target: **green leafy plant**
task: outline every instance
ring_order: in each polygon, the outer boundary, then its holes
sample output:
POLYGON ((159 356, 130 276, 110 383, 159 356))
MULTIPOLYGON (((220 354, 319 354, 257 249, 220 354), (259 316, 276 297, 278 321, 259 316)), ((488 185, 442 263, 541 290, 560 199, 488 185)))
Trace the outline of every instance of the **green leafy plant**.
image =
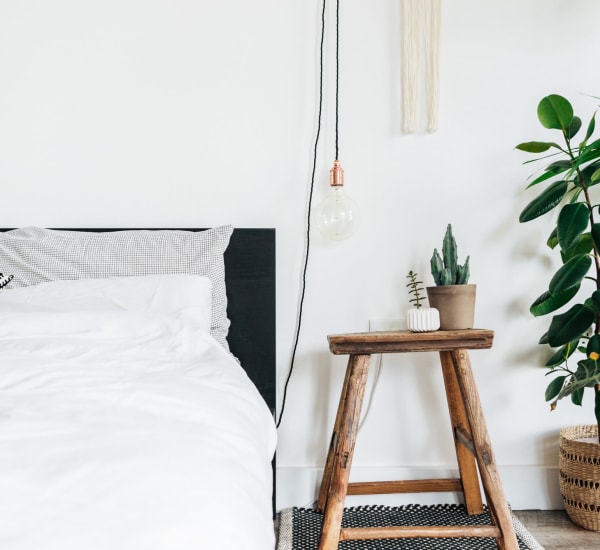
POLYGON ((531 221, 559 207, 556 223, 546 243, 552 249, 558 248, 562 265, 550 280, 548 287, 532 304, 530 310, 534 316, 548 315, 572 303, 563 313, 554 313, 547 332, 540 338, 540 344, 548 344, 555 351, 546 364, 550 375, 556 375, 546 388, 545 397, 554 410, 560 399, 569 396, 574 404, 581 405, 585 388, 595 389, 595 421, 600 425, 600 224, 597 219, 600 207, 592 198, 593 187, 600 183, 600 139, 591 140, 595 130, 595 114, 591 117, 583 137, 577 137, 582 127, 582 120, 575 115, 571 103, 561 95, 548 95, 541 100, 537 109, 538 120, 545 128, 559 132, 561 144, 551 141, 531 141, 517 145, 517 149, 530 153, 544 155, 533 160, 553 159, 529 184, 528 188, 544 183, 546 188, 524 208, 519 217, 520 222, 531 221))
POLYGON ((463 284, 467 284, 470 276, 469 261, 469 255, 463 265, 458 265, 457 247, 455 239, 452 233, 452 227, 449 223, 443 240, 442 255, 441 257, 436 247, 430 262, 431 268, 431 273, 437 286, 443 286, 463 284))
POLYGON ((406 285, 409 289, 409 294, 413 296, 408 301, 413 304, 416 309, 420 309, 423 305, 426 298, 420 295, 424 290, 422 286, 423 282, 418 280, 418 274, 410 270, 407 276, 410 282, 406 285))

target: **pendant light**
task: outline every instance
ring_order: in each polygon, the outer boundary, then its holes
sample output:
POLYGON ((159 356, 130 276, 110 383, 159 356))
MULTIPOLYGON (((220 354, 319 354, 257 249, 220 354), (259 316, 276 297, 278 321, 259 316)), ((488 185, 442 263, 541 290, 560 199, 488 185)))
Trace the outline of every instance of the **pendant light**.
POLYGON ((336 1, 336 54, 335 125, 335 160, 330 172, 329 190, 318 206, 316 221, 317 227, 325 238, 329 240, 340 241, 348 238, 354 234, 358 226, 359 221, 357 204, 344 192, 344 173, 339 160, 339 0, 336 1))

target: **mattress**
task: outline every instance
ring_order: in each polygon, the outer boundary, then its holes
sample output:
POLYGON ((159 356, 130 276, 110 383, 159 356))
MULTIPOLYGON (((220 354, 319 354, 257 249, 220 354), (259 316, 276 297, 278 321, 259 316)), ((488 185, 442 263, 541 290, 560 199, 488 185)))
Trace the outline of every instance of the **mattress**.
MULTIPOLYGON (((45 293, 34 287, 0 292, 0 518, 0 547, 4 550, 153 550, 201 548, 263 550, 274 547, 272 512, 272 460, 276 440, 274 423, 268 408, 240 365, 210 334, 210 309, 190 307, 187 296, 181 308, 164 296, 191 279, 180 276, 179 283, 165 285, 164 275, 153 279, 147 307, 122 305, 145 291, 141 282, 129 277, 118 292, 103 290, 103 300, 89 300, 97 281, 75 282, 81 292, 70 290, 67 305, 46 297, 66 282, 48 283, 45 293)), ((198 302, 202 302, 199 278, 195 278, 198 302)), ((202 282, 210 307, 210 286, 202 282)))

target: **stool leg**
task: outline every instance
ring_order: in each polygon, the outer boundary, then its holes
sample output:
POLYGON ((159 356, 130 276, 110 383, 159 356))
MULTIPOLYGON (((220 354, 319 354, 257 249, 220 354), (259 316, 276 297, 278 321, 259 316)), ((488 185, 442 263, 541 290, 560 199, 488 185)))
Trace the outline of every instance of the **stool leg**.
POLYGON ((335 419, 338 425, 332 439, 333 452, 329 472, 324 475, 324 479, 328 479, 327 496, 325 500, 323 522, 318 550, 334 550, 338 548, 343 512, 352 460, 368 372, 370 360, 370 355, 350 355, 344 387, 342 391, 338 412, 339 419, 335 419))
POLYGON ((445 387, 458 465, 465 501, 466 510, 470 515, 484 513, 483 505, 475 459, 470 450, 457 438, 457 430, 463 430, 471 437, 469 424, 457 380, 453 358, 449 351, 441 351, 440 356, 445 387))
POLYGON ((474 379, 468 354, 465 349, 450 351, 455 367, 455 373, 473 439, 474 449, 481 479, 490 512, 500 530, 502 536, 497 541, 500 550, 519 550, 509 508, 505 498, 501 482, 497 470, 494 456, 486 424, 474 379))
POLYGON ((316 509, 319 513, 324 511, 327 501, 333 468, 333 463, 337 444, 337 440, 344 412, 344 404, 346 399, 350 376, 352 369, 349 361, 346 371, 339 402, 333 430, 321 484, 316 509))

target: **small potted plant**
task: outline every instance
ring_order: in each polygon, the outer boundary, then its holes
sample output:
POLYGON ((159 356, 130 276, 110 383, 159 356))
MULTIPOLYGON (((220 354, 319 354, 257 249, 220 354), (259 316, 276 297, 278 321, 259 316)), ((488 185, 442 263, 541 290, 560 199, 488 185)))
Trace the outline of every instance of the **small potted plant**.
POLYGON ((406 320, 408 330, 412 332, 429 332, 438 330, 440 326, 440 319, 438 310, 434 308, 424 307, 425 297, 420 294, 423 292, 422 281, 418 281, 418 276, 414 271, 410 270, 407 276, 410 282, 406 285, 409 289, 409 295, 413 295, 408 301, 415 306, 407 311, 406 320))
POLYGON ((463 265, 458 264, 457 246, 452 231, 452 227, 449 223, 443 240, 442 255, 435 248, 431 260, 431 272, 436 286, 426 287, 430 305, 438 309, 440 317, 440 330, 457 330, 473 328, 476 292, 476 284, 467 284, 470 276, 469 259, 468 255, 463 265))
POLYGON ((590 388, 596 424, 567 427, 560 432, 560 487, 566 509, 573 522, 591 530, 600 531, 600 445, 598 439, 600 420, 600 238, 599 204, 593 198, 594 186, 600 183, 600 139, 592 139, 595 129, 595 113, 590 119, 584 137, 578 136, 583 123, 574 113, 571 103, 560 95, 548 95, 538 103, 537 116, 543 127, 560 133, 560 144, 553 141, 531 141, 517 145, 517 149, 528 153, 543 154, 542 159, 552 157, 552 162, 528 184, 528 188, 544 183, 545 189, 524 208, 519 217, 519 222, 529 222, 559 207, 559 212, 547 242, 550 249, 558 249, 562 265, 552 277, 547 288, 531 305, 530 311, 535 317, 553 313, 548 329, 538 342, 553 348, 545 365, 548 374, 553 376, 545 391, 545 397, 554 411, 559 400, 568 396, 573 404, 581 405, 586 388, 590 388))

